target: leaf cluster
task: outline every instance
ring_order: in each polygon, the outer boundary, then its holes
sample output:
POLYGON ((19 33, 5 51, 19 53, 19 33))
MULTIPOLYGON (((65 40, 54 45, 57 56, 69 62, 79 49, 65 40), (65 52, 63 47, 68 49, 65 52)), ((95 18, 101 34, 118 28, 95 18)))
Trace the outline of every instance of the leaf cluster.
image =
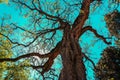
POLYGON ((120 72, 120 48, 111 47, 107 47, 109 48, 106 48, 102 54, 102 57, 97 66, 96 65, 97 70, 95 70, 97 78, 99 78, 101 80, 119 80, 120 78, 120 74, 119 76, 120 72))
MULTIPOLYGON (((0 80, 28 80, 29 76, 28 77, 29 73, 29 69, 27 68, 25 68, 25 66, 29 66, 30 64, 28 60, 24 60, 18 63, 19 62, 1 62, 0 65, 0 80)), ((12 43, 9 42, 11 41, 9 41, 5 38, 3 37, 5 36, 0 35, 0 58, 12 58, 13 57, 13 53, 11 49, 12 47, 12 43)), ((6 33, 4 30, 2 31, 5 33, 6 33)))
POLYGON ((111 13, 106 15, 105 18, 106 22, 108 26, 108 28, 111 34, 118 38, 120 38, 119 33, 120 35, 120 12, 116 11, 115 11, 111 13))

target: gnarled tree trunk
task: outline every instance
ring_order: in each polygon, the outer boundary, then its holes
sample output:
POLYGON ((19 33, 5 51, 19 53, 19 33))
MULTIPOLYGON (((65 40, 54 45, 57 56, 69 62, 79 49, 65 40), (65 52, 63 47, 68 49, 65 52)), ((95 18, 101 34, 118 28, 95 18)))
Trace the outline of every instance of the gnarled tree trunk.
POLYGON ((63 37, 61 53, 62 58, 63 62, 63 68, 61 72, 59 80, 86 80, 86 78, 85 67, 83 63, 81 50, 80 46, 78 42, 78 40, 76 40, 72 34, 69 29, 65 31, 63 32, 65 32, 63 37))

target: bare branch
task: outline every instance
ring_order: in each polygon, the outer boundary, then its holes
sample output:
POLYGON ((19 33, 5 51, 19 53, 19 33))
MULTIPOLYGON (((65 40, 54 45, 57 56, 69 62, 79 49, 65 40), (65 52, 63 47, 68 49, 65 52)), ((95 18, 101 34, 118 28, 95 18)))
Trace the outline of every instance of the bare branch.
POLYGON ((36 4, 35 6, 34 0, 32 0, 32 5, 33 5, 35 9, 37 9, 36 4))
POLYGON ((26 45, 16 42, 14 42, 7 36, 1 33, 0 34, 1 35, 8 39, 11 43, 24 46, 26 47, 26 45))
POLYGON ((60 26, 61 27, 51 29, 47 29, 39 31, 37 34, 41 35, 51 32, 55 32, 56 30, 60 30, 64 28, 60 26))
MULTIPOLYGON (((39 8, 36 7, 35 5, 34 2, 33 2, 34 0, 32 0, 32 4, 34 7, 31 7, 29 5, 23 2, 21 2, 20 0, 17 1, 13 0, 13 2, 20 4, 28 8, 28 9, 32 10, 32 11, 35 10, 35 11, 38 11, 41 14, 48 16, 50 18, 57 21, 56 21, 63 22, 63 19, 61 19, 60 17, 51 15, 43 11, 40 6, 39 4, 39 2, 38 2, 39 8)), ((38 1, 39 1, 39 0, 38 1)))
MULTIPOLYGON (((18 42, 15 42, 10 39, 10 37, 9 37, 4 34, 0 33, 0 35, 1 35, 8 39, 12 44, 16 44, 17 45, 13 47, 20 46, 28 47, 29 46, 36 41, 39 37, 40 36, 44 34, 46 34, 50 32, 55 32, 55 31, 63 28, 59 27, 58 28, 50 29, 43 30, 37 33, 36 32, 36 37, 30 42, 28 42, 30 43, 26 45, 18 42)), ((21 29, 25 31, 28 31, 24 29, 18 26, 16 26, 16 27, 21 29)), ((28 32, 32 34, 33 33, 29 31, 28 32)))
POLYGON ((39 66, 30 65, 30 67, 33 67, 31 68, 36 69, 43 68, 45 66, 37 65, 39 66))
POLYGON ((17 0, 12 0, 13 2, 18 3, 19 3, 25 6, 31 10, 35 10, 36 9, 31 7, 25 3, 21 2, 20 0, 16 1, 17 0))
POLYGON ((90 26, 87 26, 83 28, 81 34, 79 36, 83 34, 85 32, 89 30, 95 34, 97 38, 99 38, 105 42, 107 44, 111 44, 111 42, 108 42, 104 36, 103 38, 103 36, 98 34, 97 31, 90 26))
POLYGON ((31 34, 36 34, 32 32, 23 28, 19 26, 14 23, 9 24, 15 26, 15 28, 13 28, 13 30, 18 29, 25 31, 26 31, 31 34))
POLYGON ((96 69, 95 63, 92 61, 94 60, 92 60, 86 55, 85 54, 85 53, 82 54, 83 56, 84 57, 91 62, 94 68, 96 69))

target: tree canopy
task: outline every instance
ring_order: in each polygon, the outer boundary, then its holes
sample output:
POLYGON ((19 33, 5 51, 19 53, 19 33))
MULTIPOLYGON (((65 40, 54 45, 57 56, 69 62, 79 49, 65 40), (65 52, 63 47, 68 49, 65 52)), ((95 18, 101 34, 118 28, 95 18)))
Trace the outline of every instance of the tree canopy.
MULTIPOLYGON (((98 33, 101 27, 98 25, 97 26, 99 30, 96 29, 93 25, 94 24, 90 24, 91 18, 92 20, 91 15, 102 13, 103 13, 104 16, 106 13, 110 13, 111 11, 115 11, 112 14, 116 13, 116 8, 118 11, 119 4, 119 0, 10 0, 8 4, 9 5, 11 5, 20 11, 20 15, 18 15, 23 17, 23 19, 15 22, 12 22, 14 21, 3 18, 2 17, 0 22, 1 24, 1 29, 3 28, 8 32, 6 33, 1 30, 0 35, 5 38, 1 39, 3 40, 6 39, 11 45, 9 50, 14 52, 12 57, 9 57, 10 53, 6 56, 8 57, 1 57, 0 60, 1 63, 16 63, 12 65, 14 65, 14 69, 13 71, 12 66, 7 69, 12 69, 13 73, 11 74, 16 74, 17 77, 10 75, 7 79, 11 79, 9 77, 12 79, 25 78, 22 80, 27 80, 29 76, 24 76, 29 74, 30 75, 35 73, 30 73, 30 74, 25 70, 34 71, 34 70, 38 73, 33 77, 38 77, 38 79, 49 80, 59 79, 60 80, 86 80, 86 71, 85 60, 87 60, 92 63, 92 64, 95 68, 95 64, 94 61, 88 56, 90 55, 84 52, 83 53, 81 37, 82 36, 87 32, 91 32, 94 36, 91 40, 86 42, 91 43, 94 39, 95 41, 95 37, 100 39, 102 41, 108 46, 112 43, 108 40, 112 35, 103 36, 105 35, 103 34, 98 33), (62 62, 62 69, 58 70, 57 71, 54 67, 55 59, 60 56, 61 58, 62 59, 58 60, 62 62), (102 12, 100 9, 106 7, 107 7, 108 11, 107 10, 102 12), (24 24, 19 24, 19 22, 24 22, 24 24), (25 74, 20 74, 23 72, 25 74), (9 27, 5 26, 9 25, 9 27), (40 77, 38 76, 42 76, 42 78, 40 77), (28 69, 30 68, 31 70, 28 69), (56 74, 59 73, 61 74, 56 74)), ((113 24, 113 25, 109 27, 108 28, 113 35, 117 36, 115 31, 119 32, 119 30, 113 31, 113 34, 111 28, 118 29, 120 28, 115 26, 114 25, 114 24, 115 24, 119 25, 119 21, 114 23, 113 24)), ((105 19, 107 23, 107 24, 115 20, 114 18, 109 19, 109 15, 107 15, 105 19)), ((8 71, 8 73, 11 73, 11 71, 8 71)), ((116 18, 115 14, 113 16, 116 18)), ((90 39, 90 36, 87 37, 90 39)), ((10 47, 7 44, 8 48, 10 47)), ((13 12, 13 14, 17 14, 15 13, 13 12)), ((4 44, 6 43, 1 43, 4 44)))

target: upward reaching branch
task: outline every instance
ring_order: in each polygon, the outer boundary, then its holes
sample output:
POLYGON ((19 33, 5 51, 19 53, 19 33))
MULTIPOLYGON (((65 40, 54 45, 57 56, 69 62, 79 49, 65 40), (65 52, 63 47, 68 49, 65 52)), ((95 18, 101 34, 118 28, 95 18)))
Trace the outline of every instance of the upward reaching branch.
POLYGON ((81 30, 85 22, 89 15, 89 13, 90 3, 94 0, 83 0, 82 6, 80 10, 80 12, 78 16, 74 22, 73 27, 73 32, 75 33, 76 37, 77 39, 78 37, 78 36, 81 32, 81 30))

